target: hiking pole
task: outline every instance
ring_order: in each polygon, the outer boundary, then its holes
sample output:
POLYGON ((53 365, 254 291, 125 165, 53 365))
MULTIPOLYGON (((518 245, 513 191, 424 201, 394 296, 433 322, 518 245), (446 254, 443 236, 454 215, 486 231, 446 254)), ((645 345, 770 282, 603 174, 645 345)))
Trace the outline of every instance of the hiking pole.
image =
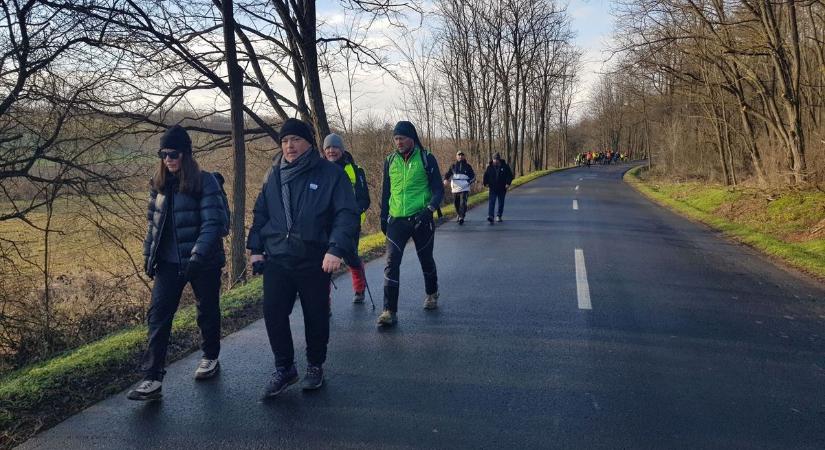
POLYGON ((375 310, 375 306, 371 292, 369 285, 369 284, 367 281, 366 276, 364 276, 364 280, 366 289, 371 302, 373 312, 375 310))

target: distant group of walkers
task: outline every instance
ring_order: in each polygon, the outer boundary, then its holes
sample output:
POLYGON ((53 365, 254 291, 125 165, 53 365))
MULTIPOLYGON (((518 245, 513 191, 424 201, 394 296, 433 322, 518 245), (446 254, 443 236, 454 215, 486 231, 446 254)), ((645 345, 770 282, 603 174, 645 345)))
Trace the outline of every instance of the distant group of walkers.
POLYGON ((628 160, 628 154, 624 152, 615 152, 611 150, 609 150, 602 152, 596 152, 596 151, 580 153, 576 155, 575 162, 577 166, 589 166, 592 164, 599 164, 606 165, 621 161, 623 162, 628 160))
MULTIPOLYGON (((297 119, 287 119, 279 131, 281 152, 275 156, 257 197, 247 242, 253 274, 263 274, 263 314, 270 346, 275 358, 275 369, 263 392, 268 397, 277 395, 299 380, 289 319, 296 299, 300 299, 305 328, 307 368, 301 385, 310 391, 322 387, 329 334, 331 275, 345 264, 351 271, 355 303, 364 303, 367 285, 363 263, 358 255, 358 240, 370 199, 365 173, 355 162, 339 134, 325 136, 322 152, 316 149, 312 127, 297 119)), ((195 379, 208 379, 219 372, 220 332, 219 292, 225 257, 222 238, 228 234, 230 217, 221 175, 201 170, 192 154, 192 142, 184 127, 172 126, 161 137, 158 155, 160 162, 150 184, 147 233, 144 243, 144 272, 154 282, 148 316, 148 347, 140 364, 144 379, 128 393, 129 400, 161 399, 165 360, 173 321, 185 285, 190 284, 196 297, 197 321, 202 337, 202 357, 195 371, 195 379)), ((397 323, 400 266, 406 244, 412 238, 425 280, 424 310, 437 309, 439 300, 437 269, 433 254, 435 223, 432 215, 441 205, 445 186, 451 186, 459 225, 465 222, 468 196, 476 174, 461 150, 443 178, 435 156, 423 147, 413 123, 400 120, 393 129, 394 150, 384 160, 380 215, 381 232, 386 236, 386 257, 383 310, 377 321, 378 327, 391 327, 397 323)), ((496 153, 485 171, 482 185, 489 188, 488 222, 502 221, 505 194, 513 179, 512 169, 496 153)))

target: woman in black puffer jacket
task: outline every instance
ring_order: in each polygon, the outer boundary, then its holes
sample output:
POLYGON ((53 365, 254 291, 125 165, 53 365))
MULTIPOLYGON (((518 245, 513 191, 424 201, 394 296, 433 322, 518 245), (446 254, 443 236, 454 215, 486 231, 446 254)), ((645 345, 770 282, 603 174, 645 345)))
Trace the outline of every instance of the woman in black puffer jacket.
POLYGON ((185 129, 177 125, 168 129, 161 138, 158 155, 161 159, 159 167, 152 179, 148 209, 148 230, 144 243, 145 273, 154 283, 148 317, 148 347, 142 362, 143 381, 127 395, 132 400, 150 400, 160 398, 166 353, 174 315, 178 307, 183 289, 189 282, 197 300, 197 322, 201 330, 203 356, 195 374, 196 379, 210 378, 219 370, 218 356, 220 348, 220 318, 219 301, 221 269, 225 264, 222 236, 227 218, 220 186, 212 173, 201 171, 192 154, 191 140, 185 129))

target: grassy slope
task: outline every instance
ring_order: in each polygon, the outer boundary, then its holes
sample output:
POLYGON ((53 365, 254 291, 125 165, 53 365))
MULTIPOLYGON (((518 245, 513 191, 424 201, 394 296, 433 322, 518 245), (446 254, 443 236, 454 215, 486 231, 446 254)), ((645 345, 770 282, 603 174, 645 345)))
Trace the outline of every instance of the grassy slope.
MULTIPOLYGON (((6 448, 24 441, 41 429, 52 425, 74 413, 122 389, 136 381, 135 366, 145 346, 146 326, 135 326, 46 361, 34 364, 7 375, 0 380, 0 447, 6 448)), ((259 306, 262 294, 262 280, 258 277, 224 294, 221 299, 224 334, 228 334, 259 318, 259 306)), ((169 361, 179 359, 197 348, 199 338, 194 306, 179 310, 173 324, 173 340, 168 357, 169 361)), ((365 259, 380 254, 385 242, 381 232, 362 237, 358 250, 365 259)), ((534 172, 516 179, 511 186, 516 187, 556 170, 534 172)), ((475 205, 488 200, 487 191, 470 196, 469 205, 475 205)), ((446 218, 456 215, 453 205, 442 209, 446 218)))
POLYGON ((825 234, 820 232, 825 218, 825 194, 818 192, 784 192, 780 195, 768 195, 755 190, 732 190, 726 187, 695 183, 664 183, 643 181, 639 177, 640 167, 628 172, 625 176, 626 181, 643 194, 660 204, 721 231, 725 234, 821 279, 825 279, 825 234))

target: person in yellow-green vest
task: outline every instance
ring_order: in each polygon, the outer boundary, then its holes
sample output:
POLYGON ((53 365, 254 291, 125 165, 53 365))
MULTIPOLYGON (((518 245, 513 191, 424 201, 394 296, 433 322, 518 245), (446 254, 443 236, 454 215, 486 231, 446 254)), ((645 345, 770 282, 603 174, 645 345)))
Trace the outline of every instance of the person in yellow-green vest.
POLYGON ((426 295, 423 307, 428 310, 436 309, 439 296, 436 265, 433 256, 434 232, 435 228, 433 214, 441 204, 444 193, 440 171, 435 157, 422 146, 413 123, 401 121, 393 129, 393 139, 395 150, 385 159, 381 204, 381 228, 386 237, 386 258, 384 290, 384 309, 378 320, 378 326, 391 326, 397 323, 400 270, 400 265, 405 247, 409 239, 413 239, 424 277, 426 295))
MULTIPOLYGON (((335 163, 342 167, 347 175, 354 191, 356 201, 360 215, 360 224, 364 223, 366 212, 370 205, 370 198, 364 170, 356 165, 352 156, 346 149, 343 139, 338 134, 332 133, 325 137, 323 144, 324 155, 327 160, 335 163)), ((361 229, 359 225, 356 235, 355 247, 356 251, 354 255, 348 255, 344 258, 351 271, 354 294, 353 303, 362 304, 365 299, 366 279, 363 264, 357 253, 361 229)))

